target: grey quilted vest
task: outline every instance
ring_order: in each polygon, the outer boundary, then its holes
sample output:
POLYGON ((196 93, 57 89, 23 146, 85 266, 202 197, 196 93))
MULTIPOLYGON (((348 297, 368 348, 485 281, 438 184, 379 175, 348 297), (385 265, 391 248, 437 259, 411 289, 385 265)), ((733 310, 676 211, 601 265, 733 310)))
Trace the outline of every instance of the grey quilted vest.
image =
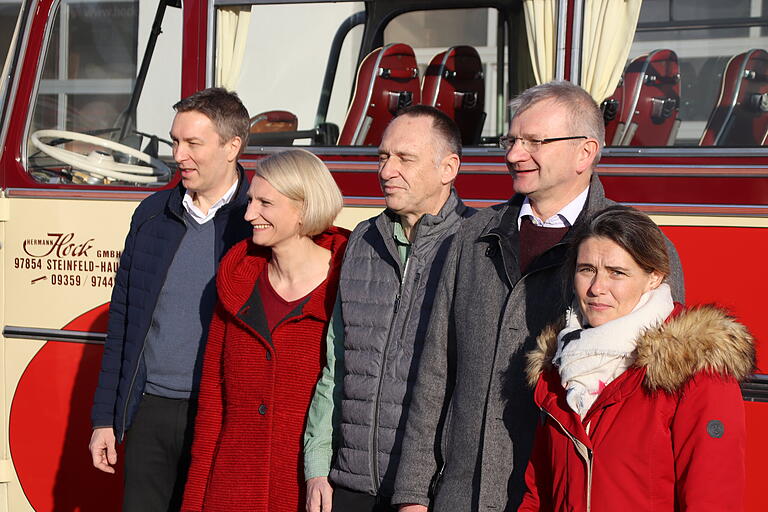
POLYGON ((397 216, 387 211, 358 225, 350 237, 341 274, 339 289, 345 331, 344 374, 340 445, 330 476, 334 483, 355 491, 375 495, 392 496, 410 399, 433 300, 451 241, 462 220, 472 215, 474 210, 465 206, 454 191, 437 216, 424 215, 416 225, 410 255, 405 266, 401 263, 393 236, 393 225, 397 216))

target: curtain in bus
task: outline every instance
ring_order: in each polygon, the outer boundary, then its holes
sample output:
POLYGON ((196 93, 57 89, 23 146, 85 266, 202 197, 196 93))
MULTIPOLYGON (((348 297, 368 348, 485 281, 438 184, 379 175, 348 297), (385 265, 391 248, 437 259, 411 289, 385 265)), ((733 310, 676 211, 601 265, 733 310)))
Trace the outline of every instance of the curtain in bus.
POLYGON ((216 85, 231 90, 235 90, 238 84, 245 51, 251 14, 251 6, 234 6, 217 9, 216 53, 215 78, 216 85))
POLYGON ((554 79, 556 47, 556 26, 557 0, 523 0, 528 43, 534 75, 537 84, 545 83, 554 79))
POLYGON ((642 0, 586 0, 584 4, 584 20, 582 50, 582 63, 581 86, 589 92, 598 103, 612 95, 622 75, 632 44, 640 12, 642 0))

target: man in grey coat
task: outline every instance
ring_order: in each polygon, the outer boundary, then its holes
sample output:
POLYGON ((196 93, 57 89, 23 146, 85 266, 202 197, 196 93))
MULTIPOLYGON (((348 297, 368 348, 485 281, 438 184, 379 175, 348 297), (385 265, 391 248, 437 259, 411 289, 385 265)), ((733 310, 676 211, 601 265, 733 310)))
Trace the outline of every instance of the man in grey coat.
MULTIPOLYGON (((538 415, 524 378, 525 356, 543 327, 562 315, 567 305, 562 269, 572 232, 592 214, 614 203, 604 197, 602 185, 594 172, 604 140, 604 122, 598 106, 583 89, 567 82, 553 82, 528 89, 511 103, 513 115, 508 135, 501 140, 516 193, 508 202, 480 211, 461 227, 454 240, 436 298, 412 400, 393 499, 402 512, 425 511, 431 503, 435 512, 516 511, 526 485, 523 479, 538 415)), ((679 257, 669 242, 672 272, 669 280, 675 300, 682 301, 684 293, 679 257)))
POLYGON ((465 207, 452 188, 460 165, 461 143, 459 130, 451 119, 433 107, 416 105, 401 112, 387 127, 379 147, 379 179, 387 208, 383 213, 359 224, 350 236, 341 272, 339 295, 327 339, 327 361, 309 411, 304 444, 307 508, 310 512, 373 512, 393 510, 390 504, 413 384, 434 297, 452 237, 462 222, 475 210, 465 207))

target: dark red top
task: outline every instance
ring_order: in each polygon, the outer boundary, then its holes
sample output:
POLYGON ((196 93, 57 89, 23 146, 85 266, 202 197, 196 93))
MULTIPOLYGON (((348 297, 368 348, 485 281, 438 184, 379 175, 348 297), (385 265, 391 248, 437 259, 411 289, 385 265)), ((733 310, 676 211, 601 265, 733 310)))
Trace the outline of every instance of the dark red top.
POLYGON ((534 224, 529 216, 525 215, 521 220, 520 233, 519 265, 521 274, 525 274, 526 271, 531 262, 546 251, 561 241, 568 231, 569 227, 555 228, 540 227, 534 224))
POLYGON ((265 314, 268 327, 270 332, 274 331, 275 326, 288 316, 291 312, 311 295, 311 293, 294 301, 287 301, 276 292, 269 281, 268 268, 266 265, 258 280, 258 289, 261 296, 262 303, 265 314))

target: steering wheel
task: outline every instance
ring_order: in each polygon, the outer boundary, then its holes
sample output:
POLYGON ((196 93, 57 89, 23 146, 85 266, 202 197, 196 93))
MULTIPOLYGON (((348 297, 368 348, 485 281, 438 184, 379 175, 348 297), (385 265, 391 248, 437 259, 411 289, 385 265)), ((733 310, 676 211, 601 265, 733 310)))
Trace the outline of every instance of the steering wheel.
POLYGON ((166 176, 170 177, 171 171, 163 161, 126 145, 102 138, 81 133, 61 130, 39 130, 30 135, 30 140, 34 146, 47 155, 80 170, 95 176, 135 183, 157 183, 160 177, 166 176), (151 167, 116 162, 112 156, 100 152, 94 151, 86 155, 41 142, 41 138, 62 138, 92 144, 128 155, 148 164, 151 167))

